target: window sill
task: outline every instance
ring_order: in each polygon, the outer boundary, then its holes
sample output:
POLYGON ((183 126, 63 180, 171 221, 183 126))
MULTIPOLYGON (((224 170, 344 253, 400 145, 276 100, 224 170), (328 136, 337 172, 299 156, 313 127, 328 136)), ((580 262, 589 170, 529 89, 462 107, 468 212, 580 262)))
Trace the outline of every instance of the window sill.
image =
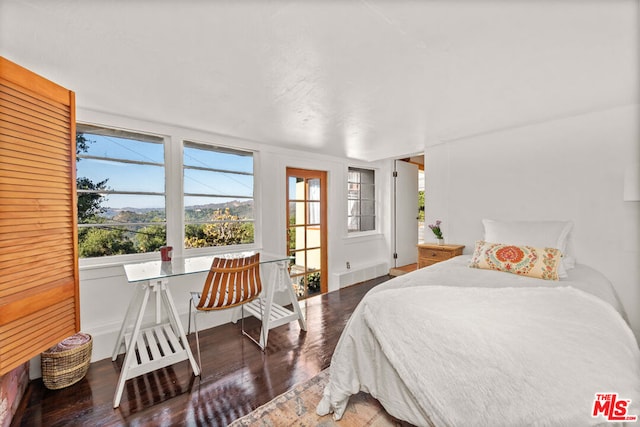
MULTIPOLYGON (((120 267, 127 264, 139 263, 160 260, 160 252, 151 252, 149 253, 139 254, 117 255, 99 258, 84 258, 79 260, 79 271, 85 271, 116 267, 120 267)), ((212 247, 188 249, 184 249, 184 256, 189 257, 206 256, 227 253, 259 250, 253 245, 237 245, 228 247, 212 247)), ((174 257, 176 255, 174 250, 174 257)))
POLYGON ((348 243, 358 241, 358 242, 365 241, 370 241, 382 239, 384 237, 382 233, 376 230, 361 232, 353 232, 349 233, 343 237, 343 240, 348 243))
POLYGON ((184 249, 184 256, 187 257, 208 256, 220 254, 233 253, 249 251, 256 251, 260 249, 253 244, 247 244, 243 245, 223 246, 184 249))
POLYGON ((80 271, 122 266, 126 264, 143 262, 156 260, 159 259, 159 252, 152 252, 150 253, 138 254, 118 255, 96 258, 85 258, 79 259, 79 269, 80 271))

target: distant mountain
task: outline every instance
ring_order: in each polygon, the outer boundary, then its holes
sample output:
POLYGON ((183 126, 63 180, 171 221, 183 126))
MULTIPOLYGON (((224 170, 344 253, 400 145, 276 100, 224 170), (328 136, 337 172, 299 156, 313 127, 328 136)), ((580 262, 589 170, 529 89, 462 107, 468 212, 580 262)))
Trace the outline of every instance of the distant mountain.
POLYGON ((109 218, 113 218, 125 212, 133 213, 137 214, 144 215, 154 212, 161 212, 163 216, 165 211, 166 210, 157 208, 135 208, 131 207, 119 208, 115 208, 105 207, 105 212, 101 216, 107 217, 109 218))
MULTIPOLYGON (((218 210, 223 210, 228 209, 231 214, 240 217, 249 217, 253 218, 253 200, 243 201, 234 200, 230 202, 188 206, 185 209, 185 214, 188 220, 197 220, 208 219, 212 213, 218 210)), ((118 208, 113 208, 105 207, 105 211, 101 216, 111 219, 122 219, 127 218, 128 222, 146 222, 158 217, 162 218, 166 218, 165 209, 153 208, 136 208, 132 207, 118 208)))
POLYGON ((195 205, 185 208, 185 219, 188 221, 201 221, 210 219, 212 215, 215 211, 228 209, 230 214, 242 218, 254 218, 254 206, 253 201, 239 201, 235 200, 230 202, 218 204, 195 205))
POLYGON ((214 204, 196 205, 189 206, 184 210, 215 210, 229 208, 229 209, 236 208, 240 208, 244 206, 253 206, 253 201, 240 201, 234 200, 234 201, 223 203, 214 204))

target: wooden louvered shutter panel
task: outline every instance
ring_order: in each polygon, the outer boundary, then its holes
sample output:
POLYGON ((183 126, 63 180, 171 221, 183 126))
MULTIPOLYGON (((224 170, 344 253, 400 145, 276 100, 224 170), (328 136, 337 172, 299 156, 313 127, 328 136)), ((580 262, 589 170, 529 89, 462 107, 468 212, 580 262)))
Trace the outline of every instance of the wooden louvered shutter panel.
POLYGON ((75 158, 75 98, 73 93, 5 59, 0 56, 0 376, 79 330, 79 299, 78 284, 75 158))

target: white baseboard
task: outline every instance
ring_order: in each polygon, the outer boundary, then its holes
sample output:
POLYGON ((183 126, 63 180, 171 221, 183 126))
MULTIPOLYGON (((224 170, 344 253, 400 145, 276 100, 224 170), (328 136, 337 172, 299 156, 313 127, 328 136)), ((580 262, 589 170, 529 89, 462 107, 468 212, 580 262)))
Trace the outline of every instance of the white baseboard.
POLYGON ((389 264, 385 262, 360 266, 346 270, 341 271, 333 274, 334 282, 338 284, 340 288, 348 286, 368 280, 388 274, 389 264))

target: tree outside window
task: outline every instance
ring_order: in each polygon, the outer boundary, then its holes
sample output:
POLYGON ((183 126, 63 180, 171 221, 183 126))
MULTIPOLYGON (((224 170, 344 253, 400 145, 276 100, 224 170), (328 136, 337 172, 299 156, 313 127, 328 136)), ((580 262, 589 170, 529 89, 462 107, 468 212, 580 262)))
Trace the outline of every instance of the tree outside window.
POLYGON ((80 258, 97 257, 157 251, 159 247, 166 244, 166 224, 164 182, 164 140, 160 137, 86 125, 78 124, 76 137, 77 169, 78 248, 80 258))

